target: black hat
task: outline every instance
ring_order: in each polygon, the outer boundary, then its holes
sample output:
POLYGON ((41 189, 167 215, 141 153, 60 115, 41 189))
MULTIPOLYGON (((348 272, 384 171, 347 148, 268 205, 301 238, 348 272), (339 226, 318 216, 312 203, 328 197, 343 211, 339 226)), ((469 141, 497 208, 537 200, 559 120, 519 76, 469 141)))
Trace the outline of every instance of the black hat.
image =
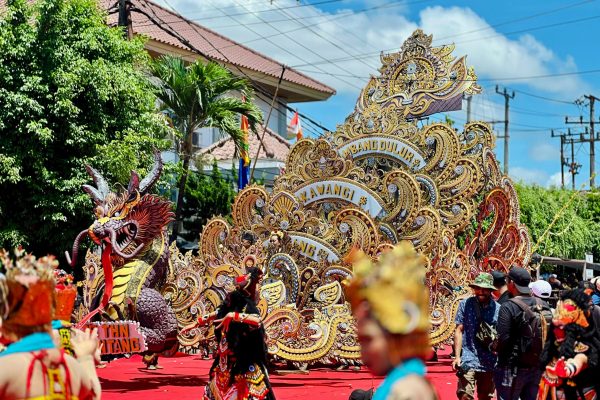
POLYGON ((493 278, 493 285, 497 288, 499 288, 506 285, 506 274, 502 272, 498 271, 492 271, 491 274, 493 278))
POLYGON ((373 390, 372 389, 368 390, 356 389, 351 394, 349 400, 368 400, 372 399, 373 394, 373 390))
POLYGON ((508 277, 515 285, 518 291, 522 294, 531 294, 531 289, 528 287, 531 282, 531 276, 529 272, 525 269, 520 267, 513 267, 509 272, 508 277))

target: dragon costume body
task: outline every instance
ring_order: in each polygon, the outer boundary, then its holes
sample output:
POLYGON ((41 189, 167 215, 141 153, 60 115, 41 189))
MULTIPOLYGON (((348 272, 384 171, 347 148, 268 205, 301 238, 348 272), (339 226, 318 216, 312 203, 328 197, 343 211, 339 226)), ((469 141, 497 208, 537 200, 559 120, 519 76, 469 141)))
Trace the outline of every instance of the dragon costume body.
POLYGON ((152 368, 156 366, 157 358, 156 354, 177 349, 177 322, 174 312, 159 290, 165 285, 169 271, 169 249, 166 228, 173 216, 170 202, 147 192, 158 179, 162 170, 161 154, 156 151, 154 167, 142 181, 134 170, 127 189, 121 193, 112 192, 103 176, 90 166, 86 167, 95 184, 82 186, 95 204, 95 220, 92 225, 77 236, 73 246, 73 258, 66 254, 71 266, 75 265, 80 241, 87 235, 101 248, 101 256, 88 252, 86 259, 86 280, 84 290, 83 311, 80 311, 79 325, 101 318, 112 320, 133 320, 139 322, 141 330, 145 337, 148 351, 144 360, 152 368))

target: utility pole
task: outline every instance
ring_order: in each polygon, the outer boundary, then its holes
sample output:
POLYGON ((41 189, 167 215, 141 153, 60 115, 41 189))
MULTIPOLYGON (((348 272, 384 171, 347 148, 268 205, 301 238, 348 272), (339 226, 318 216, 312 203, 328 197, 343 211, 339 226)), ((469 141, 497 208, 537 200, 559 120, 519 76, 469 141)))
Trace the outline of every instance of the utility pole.
POLYGON ((595 141, 600 140, 595 137, 595 130, 594 111, 595 101, 600 99, 591 94, 582 96, 589 101, 589 105, 590 113, 589 121, 583 121, 583 117, 581 115, 578 121, 569 121, 569 117, 565 117, 565 123, 568 124, 581 124, 579 125, 589 124, 590 128, 588 141, 590 148, 590 188, 593 189, 595 188, 595 141))
POLYGON ((466 123, 470 123, 471 121, 471 107, 472 95, 464 95, 463 93, 463 98, 466 100, 467 104, 467 110, 466 123))
MULTIPOLYGON (((588 142, 588 138, 585 138, 584 133, 572 133, 570 127, 566 133, 559 133, 555 134, 554 130, 551 130, 551 137, 559 137, 561 142, 561 186, 564 188, 565 181, 564 176, 564 166, 568 167, 571 178, 571 185, 573 190, 575 190, 575 177, 579 172, 581 164, 576 163, 574 151, 574 144, 588 142), (564 146, 569 143, 571 147, 571 158, 565 158, 564 153, 564 146), (578 135, 580 139, 577 139, 578 135)), ((585 133, 587 135, 587 127, 585 133)))
POLYGON ((564 168, 565 164, 564 151, 564 147, 565 139, 564 135, 560 135, 560 148, 561 168, 561 188, 565 189, 564 188, 565 183, 564 176, 564 168))
POLYGON ((570 139, 571 151, 571 159, 570 168, 569 170, 571 174, 572 184, 572 190, 575 190, 575 177, 579 172, 580 166, 582 165, 575 162, 574 153, 574 144, 575 140, 572 138, 570 139))
POLYGON ((496 85, 496 93, 504 96, 505 100, 505 117, 504 122, 505 126, 504 141, 504 174, 508 176, 509 168, 509 101, 515 97, 515 93, 514 91, 509 95, 506 86, 502 92, 500 91, 498 85, 496 85))
POLYGON ((583 96, 588 99, 590 103, 589 110, 590 108, 590 119, 589 117, 590 130, 590 187, 593 188, 595 187, 595 145, 594 122, 594 104, 597 99, 594 95, 583 96))
POLYGON ((130 9, 131 5, 130 0, 119 0, 119 13, 118 26, 125 27, 125 38, 130 41, 133 37, 133 33, 131 15, 131 11, 130 9))

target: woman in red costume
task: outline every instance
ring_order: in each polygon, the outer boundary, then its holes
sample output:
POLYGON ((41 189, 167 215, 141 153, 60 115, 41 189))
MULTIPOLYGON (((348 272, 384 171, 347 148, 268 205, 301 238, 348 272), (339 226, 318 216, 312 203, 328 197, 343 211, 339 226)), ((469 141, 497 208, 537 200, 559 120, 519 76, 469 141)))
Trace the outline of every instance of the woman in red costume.
POLYGON ((0 399, 52 400, 75 399, 83 400, 100 398, 100 386, 95 370, 95 357, 98 346, 97 332, 79 332, 72 338, 72 345, 77 358, 68 355, 62 350, 57 348, 51 335, 55 304, 54 277, 53 270, 57 263, 52 257, 45 257, 38 260, 29 254, 13 262, 4 250, 0 250, 0 263, 6 271, 6 275, 0 274, 0 317, 2 321, 2 339, 10 343, 0 355, 0 399))
POLYGON ((215 313, 201 317, 198 321, 198 325, 203 325, 211 322, 215 324, 215 335, 218 345, 215 356, 215 360, 210 370, 209 376, 210 380, 205 389, 204 400, 275 400, 272 388, 269 381, 266 365, 267 361, 267 351, 265 341, 265 333, 257 306, 260 284, 262 280, 262 271, 255 267, 248 267, 247 274, 236 278, 235 285, 236 289, 228 295, 215 313))
POLYGON ((592 305, 590 296, 582 289, 575 289, 564 293, 557 305, 544 351, 542 355, 542 362, 546 367, 540 385, 538 396, 538 400, 594 400, 598 398, 598 389, 600 385, 600 343, 594 331, 600 327, 595 326, 591 313, 592 305))

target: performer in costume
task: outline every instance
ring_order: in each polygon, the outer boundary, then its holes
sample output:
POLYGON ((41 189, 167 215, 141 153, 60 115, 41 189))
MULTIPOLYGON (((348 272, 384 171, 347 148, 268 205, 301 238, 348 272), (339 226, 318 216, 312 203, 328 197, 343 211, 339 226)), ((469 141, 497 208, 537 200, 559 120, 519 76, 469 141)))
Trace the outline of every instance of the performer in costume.
POLYGON ((413 399, 426 400, 437 399, 436 393, 425 377, 425 366, 423 361, 430 357, 432 349, 429 340, 430 325, 428 308, 429 300, 428 292, 424 283, 427 261, 425 257, 417 254, 410 243, 402 242, 392 250, 382 255, 377 263, 373 263, 370 257, 363 254, 354 263, 354 277, 347 288, 347 292, 357 324, 359 341, 361 345, 362 361, 377 375, 386 375, 385 381, 375 390, 373 400, 413 399))
POLYGON ((73 276, 60 269, 54 270, 56 305, 52 327, 55 340, 57 346, 64 350, 68 355, 74 355, 71 344, 71 328, 72 330, 71 318, 77 294, 76 288, 73 284, 73 276))
POLYGON ((552 400, 570 399, 593 400, 598 398, 600 357, 600 342, 595 334, 595 330, 600 328, 595 326, 591 313, 591 297, 582 289, 575 289, 562 294, 554 313, 552 324, 542 356, 542 363, 546 366, 540 384, 537 400, 552 400))
POLYGON ((57 263, 53 257, 36 258, 30 255, 22 256, 22 251, 17 254, 19 258, 14 263, 9 257, 6 251, 0 249, 0 262, 6 271, 6 275, 0 275, 0 316, 2 320, 2 337, 10 343, 0 355, 0 398, 5 399, 52 400, 75 399, 94 399, 100 397, 100 386, 95 369, 95 359, 98 348, 98 340, 96 331, 78 332, 72 339, 72 344, 77 360, 56 346, 51 335, 53 314, 55 310, 54 276, 53 270, 57 263))
MULTIPOLYGON (((209 373, 210 380, 205 389, 204 400, 276 400, 269 380, 266 366, 267 358, 267 351, 265 341, 265 333, 257 306, 260 283, 262 279, 262 271, 256 267, 248 267, 247 274, 236 278, 235 284, 236 289, 227 296, 216 312, 199 318, 197 326, 207 324, 211 322, 215 324, 215 335, 218 345, 214 362, 209 373)), ((189 326, 186 330, 194 328, 189 326)))

